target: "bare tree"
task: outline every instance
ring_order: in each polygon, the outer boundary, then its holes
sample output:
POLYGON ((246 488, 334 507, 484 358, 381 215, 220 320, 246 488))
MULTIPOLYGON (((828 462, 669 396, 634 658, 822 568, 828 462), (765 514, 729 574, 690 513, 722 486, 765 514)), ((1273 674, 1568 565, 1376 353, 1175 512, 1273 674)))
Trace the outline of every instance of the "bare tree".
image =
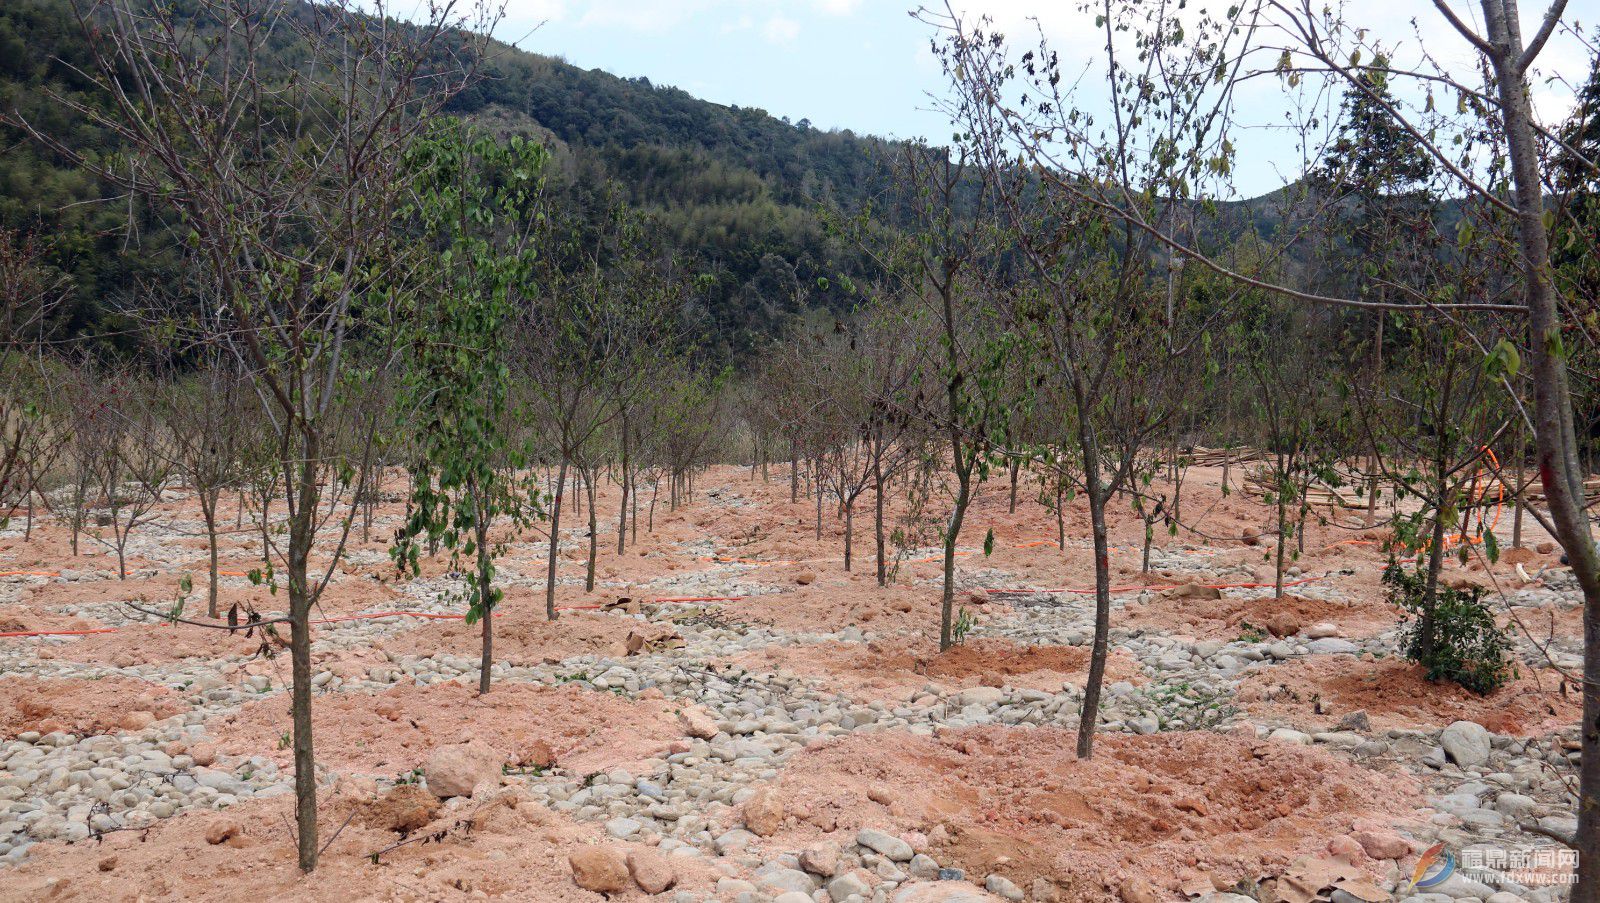
POLYGON ((346 519, 326 572, 312 575, 310 558, 318 527, 328 519, 323 479, 348 467, 329 446, 352 362, 349 338, 359 321, 381 364, 383 335, 412 262, 393 229, 407 176, 403 157, 424 122, 470 80, 481 41, 460 30, 464 25, 483 35, 491 21, 479 5, 462 17, 448 4, 415 11, 414 24, 402 24, 385 3, 330 2, 307 6, 278 0, 200 0, 179 10, 127 0, 84 0, 76 7, 93 65, 83 74, 111 103, 104 109, 68 95, 58 100, 128 149, 126 156, 88 157, 52 135, 23 123, 39 140, 87 171, 138 192, 176 215, 194 262, 227 319, 217 339, 241 361, 272 429, 288 518, 286 544, 275 549, 288 589, 299 865, 310 871, 317 863, 316 787, 311 712, 309 612, 336 570, 350 522, 346 519), (293 40, 298 50, 282 54, 282 41, 293 40))

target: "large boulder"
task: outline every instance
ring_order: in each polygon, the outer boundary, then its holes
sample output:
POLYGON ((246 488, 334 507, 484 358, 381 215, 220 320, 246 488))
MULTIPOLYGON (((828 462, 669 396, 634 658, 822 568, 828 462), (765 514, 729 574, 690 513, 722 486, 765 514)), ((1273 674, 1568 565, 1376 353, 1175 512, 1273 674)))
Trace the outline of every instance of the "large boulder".
POLYGON ((621 853, 609 846, 589 846, 569 854, 568 859, 574 881, 579 887, 596 893, 609 894, 619 893, 629 888, 633 882, 628 865, 621 853))
POLYGON ((380 798, 367 804, 365 810, 365 821, 370 826, 404 834, 419 829, 433 820, 440 807, 440 800, 417 784, 398 784, 380 798))
POLYGON ((1465 769, 1483 764, 1488 760, 1491 748, 1491 736, 1485 727, 1474 722, 1466 721, 1457 721, 1445 728, 1441 733, 1440 742, 1449 758, 1465 769))
POLYGON ((627 857, 627 868, 635 883, 648 894, 659 894, 673 887, 678 879, 670 860, 655 849, 642 847, 631 850, 627 857))
POLYGON ((741 810, 746 828, 752 833, 761 837, 773 836, 782 826, 785 815, 785 810, 781 799, 769 789, 763 788, 758 790, 744 802, 741 810))
POLYGON ((441 800, 453 797, 471 796, 478 784, 485 781, 497 782, 502 774, 504 755, 481 741, 474 739, 464 744, 440 747, 432 752, 425 765, 427 788, 441 800))

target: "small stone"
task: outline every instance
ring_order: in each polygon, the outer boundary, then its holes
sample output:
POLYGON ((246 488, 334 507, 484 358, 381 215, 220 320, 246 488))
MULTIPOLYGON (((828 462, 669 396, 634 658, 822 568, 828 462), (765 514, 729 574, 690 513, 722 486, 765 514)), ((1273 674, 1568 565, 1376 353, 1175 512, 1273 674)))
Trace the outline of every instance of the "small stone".
POLYGON ((714 738, 719 731, 715 720, 700 711, 692 709, 686 709, 679 712, 679 721, 686 734, 693 738, 707 740, 714 738))
POLYGON ((897 862, 907 862, 913 857, 914 851, 906 841, 875 829, 863 828, 857 835, 857 843, 897 862))
POLYGON ((188 753, 194 765, 203 767, 212 765, 216 758, 216 749, 213 744, 203 743, 191 747, 188 753))
POLYGON ((985 881, 985 889, 1013 903, 1021 903, 1025 898, 1023 891, 1007 878, 997 874, 990 874, 985 881))
POLYGON ((230 819, 223 819, 212 823, 207 828, 205 834, 205 841, 211 845, 218 845, 243 834, 243 828, 237 821, 230 819))
POLYGON ((433 820, 440 807, 439 799, 417 784, 399 784, 392 788, 381 798, 367 805, 365 820, 368 825, 404 834, 419 829, 433 820))
POLYGON ((778 868, 759 876, 757 880, 757 888, 774 895, 787 892, 800 892, 808 895, 816 887, 813 879, 804 872, 796 869, 778 868))
POLYGON ((1350 836, 1358 843, 1369 857, 1380 860, 1398 860, 1412 853, 1411 844, 1398 834, 1385 831, 1368 830, 1356 832, 1350 836))
POLYGON ((1441 731, 1440 743, 1447 755, 1461 767, 1466 768, 1482 764, 1488 760, 1491 748, 1490 733, 1482 726, 1472 721, 1456 721, 1441 731))
POLYGON ((1160 899, 1153 887, 1145 880, 1134 877, 1124 881, 1118 890, 1125 903, 1159 903, 1160 899))
POLYGON ((641 823, 637 820, 625 817, 618 817, 608 820, 605 824, 605 829, 608 834, 616 839, 625 840, 638 833, 642 828, 641 823))
POLYGON ((838 845, 830 842, 820 842, 807 847, 799 854, 799 864, 807 871, 825 878, 833 876, 837 870, 840 858, 840 851, 838 845))
POLYGON ((854 872, 848 872, 833 879, 827 883, 827 890, 834 901, 843 901, 853 894, 865 898, 869 898, 871 894, 871 889, 868 883, 854 872))
POLYGON ((1271 635, 1282 638, 1292 636, 1300 631, 1300 623, 1298 619, 1292 612, 1281 611, 1275 613, 1268 618, 1265 626, 1271 635))
POLYGON ((1329 637, 1310 641, 1307 647, 1312 654, 1355 654, 1360 651, 1360 647, 1347 640, 1329 637))
POLYGON ((1370 730, 1370 718, 1364 710, 1355 710, 1342 717, 1337 726, 1340 731, 1358 731, 1365 732, 1370 730))
POLYGON ((132 731, 139 731, 144 729, 155 721, 155 715, 148 711, 130 711, 123 715, 119 722, 119 726, 125 730, 132 731))

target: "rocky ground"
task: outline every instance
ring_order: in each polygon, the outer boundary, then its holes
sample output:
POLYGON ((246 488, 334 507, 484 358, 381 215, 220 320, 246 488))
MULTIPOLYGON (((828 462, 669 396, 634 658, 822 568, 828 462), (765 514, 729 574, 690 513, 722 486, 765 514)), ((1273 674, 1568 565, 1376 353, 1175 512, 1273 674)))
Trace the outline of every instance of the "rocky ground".
MULTIPOLYGON (((543 619, 543 542, 531 534, 509 546, 491 694, 477 697, 476 628, 451 620, 460 584, 442 563, 412 581, 395 579, 382 543, 403 514, 391 501, 331 581, 313 640, 324 866, 307 878, 294 867, 286 657, 260 638, 158 623, 127 603, 167 609, 193 574, 189 614, 204 610, 204 551, 197 514, 180 489, 131 538, 129 579, 117 579, 114 555, 87 536, 75 557, 53 522, 0 531, 0 899, 636 899, 859 903, 1052 900, 1550 900, 1564 897, 1552 864, 1573 819, 1578 696, 1562 675, 1581 655, 1577 592, 1549 550, 1519 550, 1498 565, 1451 563, 1446 578, 1502 589, 1521 664, 1518 681, 1488 698, 1432 683, 1395 655, 1399 612, 1384 602, 1371 534, 1317 524, 1292 569, 1290 595, 1274 599, 1261 531, 1270 513, 1241 493, 1222 495, 1218 470, 1194 468, 1184 486, 1200 534, 1158 539, 1149 574, 1140 573, 1137 520, 1116 523, 1112 650, 1095 756, 1073 755, 1093 624, 1084 511, 1068 516, 1066 551, 1056 548, 1054 516, 1023 495, 1013 513, 1002 485, 986 486, 963 537, 959 603, 973 625, 955 651, 937 653, 937 550, 907 550, 889 588, 872 579, 871 520, 857 516, 854 573, 843 570, 842 522, 826 514, 817 539, 812 501, 790 502, 786 470, 764 484, 745 469, 719 468, 700 480, 693 504, 655 514, 624 554, 615 552, 615 487, 600 491, 598 587, 582 590, 587 525, 563 531, 558 623, 543 619), (1420 854, 1441 840, 1463 865, 1487 861, 1421 893, 1406 887, 1420 854)), ((273 609, 275 597, 245 579, 257 535, 246 521, 224 537, 222 598, 273 609)))

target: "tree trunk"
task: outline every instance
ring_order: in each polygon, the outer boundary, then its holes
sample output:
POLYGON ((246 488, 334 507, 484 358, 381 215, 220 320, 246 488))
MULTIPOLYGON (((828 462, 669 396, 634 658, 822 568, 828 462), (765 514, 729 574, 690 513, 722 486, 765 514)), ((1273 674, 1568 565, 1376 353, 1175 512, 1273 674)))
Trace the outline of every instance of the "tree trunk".
POLYGON ((1083 442, 1086 465, 1085 480, 1090 509, 1095 561, 1095 625, 1089 672, 1086 681, 1076 749, 1078 758, 1089 758, 1092 754, 1101 693, 1108 653, 1110 605, 1110 571, 1105 508, 1106 500, 1101 486, 1097 452, 1092 438, 1085 438, 1083 442))
POLYGON ((480 501, 480 510, 476 522, 478 582, 481 616, 481 644, 480 673, 478 691, 481 696, 490 692, 493 657, 493 617, 492 558, 489 550, 488 523, 481 510, 482 506, 480 501))
POLYGON ((1276 494, 1277 510, 1277 540, 1275 554, 1275 597, 1281 599, 1283 595, 1287 518, 1286 510, 1287 506, 1286 490, 1290 483, 1286 475, 1288 464, 1281 453, 1278 457, 1278 475, 1279 483, 1276 494))
POLYGON ((555 496, 552 508, 547 569, 546 604, 547 619, 553 621, 557 619, 555 603, 560 534, 560 516, 569 462, 567 456, 563 455, 558 470, 555 496))
MULTIPOLYGON (((317 821, 317 794, 313 745, 311 647, 309 616, 312 603, 308 573, 309 556, 314 538, 314 514, 317 492, 316 478, 317 442, 307 438, 304 459, 298 463, 299 475, 295 492, 299 500, 291 517, 286 565, 290 606, 291 698, 292 738, 295 781, 298 864, 302 871, 309 872, 316 868, 319 852, 317 821)), ((286 469, 296 466, 294 462, 285 462, 286 469)))
POLYGON ((1577 835, 1578 881, 1571 899, 1577 903, 1600 902, 1600 553, 1595 548, 1583 509, 1583 494, 1565 353, 1559 349, 1561 327, 1552 277, 1539 168, 1539 155, 1525 79, 1519 63, 1523 50, 1515 0, 1483 0, 1491 64, 1495 73, 1515 195, 1525 302, 1528 312, 1538 470, 1554 525, 1585 598, 1582 751, 1577 835))
POLYGON ((797 503, 799 491, 799 478, 798 455, 797 443, 791 441, 790 445, 791 467, 790 492, 790 498, 791 504, 797 503))
POLYGON ((589 545, 585 587, 586 592, 593 592, 595 585, 598 539, 598 534, 595 495, 595 482, 592 469, 584 474, 585 489, 587 496, 589 545))
POLYGON ((821 480, 814 481, 815 513, 815 539, 820 542, 822 535, 822 521, 823 493, 821 480))
POLYGON ((1014 514, 1016 510, 1020 464, 1020 459, 1013 458, 1010 464, 1008 513, 1014 514))
POLYGON ((971 499, 971 478, 972 464, 963 461, 961 455, 961 441, 958 430, 951 428, 951 441, 957 464, 956 473, 958 484, 958 491, 943 539, 943 554, 941 604, 940 651, 948 650, 953 642, 952 629, 954 601, 955 561, 956 546, 966 511, 971 499))
POLYGON ((886 541, 884 525, 885 505, 885 491, 880 454, 874 458, 873 471, 875 490, 874 515, 875 561, 878 586, 887 586, 886 541))
POLYGON ((632 488, 632 480, 629 459, 629 443, 627 421, 625 415, 622 419, 621 442, 621 469, 622 473, 621 486, 622 499, 619 508, 617 539, 617 554, 624 554, 628 520, 628 509, 632 488))
POLYGON ((844 504, 845 512, 844 569, 848 574, 852 568, 853 536, 853 512, 854 496, 844 504))
POLYGON ((1056 514, 1058 537, 1058 547, 1060 551, 1065 552, 1064 500, 1064 493, 1062 487, 1058 484, 1056 496, 1056 514))
POLYGON ((218 606, 219 592, 219 561, 217 516, 217 507, 220 490, 199 493, 203 519, 205 523, 208 538, 209 562, 208 616, 214 619, 219 616, 218 606))
MULTIPOLYGON (((1365 525, 1368 529, 1375 525, 1377 501, 1379 488, 1379 463, 1375 437, 1368 457, 1369 469, 1367 490, 1368 494, 1365 525)), ((1377 323, 1375 328, 1372 361, 1372 376, 1375 380, 1381 375, 1385 313, 1380 310, 1377 315, 1377 323)))

